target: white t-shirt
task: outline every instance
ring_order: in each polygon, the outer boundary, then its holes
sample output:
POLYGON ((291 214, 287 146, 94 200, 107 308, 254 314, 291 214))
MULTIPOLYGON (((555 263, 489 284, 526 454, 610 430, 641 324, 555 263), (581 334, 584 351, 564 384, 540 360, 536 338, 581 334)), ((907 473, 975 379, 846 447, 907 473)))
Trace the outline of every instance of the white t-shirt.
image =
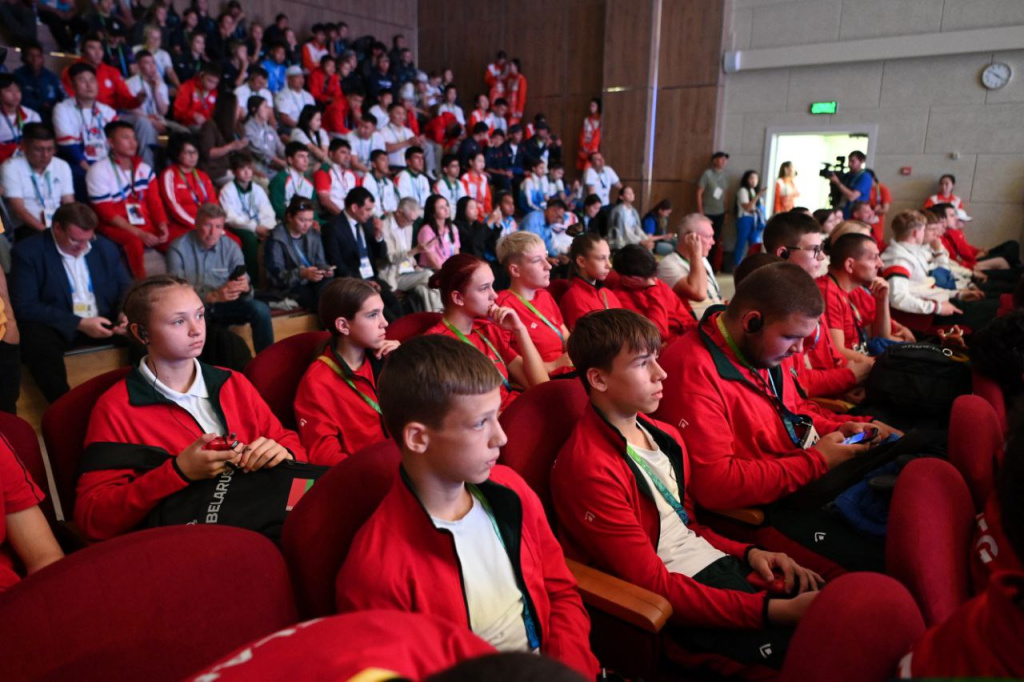
MULTIPOLYGON (((396 126, 389 123, 380 130, 381 136, 386 144, 393 144, 403 142, 414 137, 412 130, 403 126, 396 126)), ((405 167, 405 152, 407 148, 404 147, 388 154, 390 166, 405 167)))
POLYGON ((292 130, 291 137, 291 141, 308 145, 312 144, 317 147, 321 148, 325 153, 329 147, 330 141, 326 132, 322 129, 313 132, 315 140, 312 139, 303 131, 297 127, 292 130))
POLYGON ((277 93, 275 101, 275 107, 278 113, 289 117, 297 123, 302 110, 306 105, 315 105, 315 101, 311 94, 305 90, 301 90, 297 92, 286 87, 277 93))
POLYGON ((139 370, 146 382, 165 398, 176 404, 188 412, 198 423, 205 433, 223 434, 225 429, 221 423, 210 399, 208 390, 198 360, 194 360, 195 364, 195 378, 192 384, 186 392, 180 393, 165 385, 148 367, 145 356, 139 364, 139 370))
MULTIPOLYGON (((151 52, 161 79, 166 80, 166 74, 169 69, 173 70, 173 63, 169 53, 162 49, 159 49, 155 52, 151 52)), ((140 50, 147 49, 142 45, 137 45, 133 47, 133 54, 137 54, 140 50)))
MULTIPOLYGON (((345 200, 349 192, 359 184, 357 177, 351 170, 343 168, 336 164, 331 163, 328 168, 319 170, 314 177, 315 185, 319 182, 318 177, 322 177, 319 173, 325 173, 329 182, 329 193, 332 203, 336 206, 343 209, 345 204, 345 200)), ((323 191, 322 184, 316 187, 318 191, 323 191)))
MULTIPOLYGON (((658 264, 657 277, 672 289, 679 280, 688 277, 691 271, 689 262, 683 259, 679 253, 674 251, 663 258, 658 264)), ((724 303, 719 286, 714 274, 710 263, 707 258, 702 258, 702 264, 707 275, 707 287, 704 300, 698 301, 689 301, 691 308, 699 318, 706 309, 712 305, 724 303)))
POLYGON ((599 174, 593 167, 588 168, 585 174, 584 181, 584 185, 588 187, 593 187, 594 191, 601 200, 603 206, 610 206, 610 192, 612 187, 620 181, 619 177, 611 167, 606 165, 599 174))
POLYGON ((269 104, 273 107, 274 103, 274 97, 268 88, 264 88, 254 92, 247 82, 233 90, 240 110, 247 111, 248 100, 254 95, 262 97, 269 104))
POLYGON ((754 190, 746 187, 740 187, 737 193, 737 202, 736 209, 738 218, 755 215, 755 210, 747 211, 743 205, 754 200, 756 193, 754 190))
POLYGON ((264 190, 258 183, 250 182, 250 190, 242 195, 236 184, 233 180, 222 187, 219 194, 219 203, 227 214, 226 223, 237 229, 244 229, 255 231, 257 227, 275 228, 276 220, 274 210, 264 190))
POLYGON ((370 156, 374 150, 385 150, 385 142, 380 132, 375 130, 368 139, 364 139, 358 136, 357 132, 353 130, 348 133, 344 138, 350 143, 352 155, 368 168, 370 164, 370 156))
POLYGON ((423 174, 418 174, 414 176, 412 172, 407 169, 400 172, 396 178, 397 192, 400 200, 407 197, 415 199, 421 207, 425 207, 426 202, 431 193, 430 184, 428 178, 423 174))
POLYGON ((77 257, 67 254, 57 247, 66 274, 68 278, 71 291, 74 315, 83 318, 96 317, 99 313, 91 276, 86 259, 87 254, 91 251, 93 245, 89 244, 84 252, 77 257))
POLYGON ((452 533, 463 577, 464 588, 472 631, 500 651, 529 651, 529 645, 523 617, 523 596, 517 585, 511 562, 488 513, 474 495, 472 509, 460 520, 451 522, 431 517, 435 527, 452 533))
POLYGON ((32 170, 27 160, 21 156, 9 158, 0 168, 5 197, 22 199, 27 211, 37 217, 45 212, 44 224, 51 228, 53 215, 60 206, 62 197, 74 194, 72 172, 69 165, 64 160, 54 157, 43 173, 39 174, 32 170))
POLYGON ((456 104, 451 104, 443 103, 438 108, 437 116, 439 116, 444 113, 448 113, 452 114, 458 123, 464 127, 466 126, 466 121, 463 109, 456 104))
MULTIPOLYGON (((692 577, 711 564, 727 555, 715 548, 687 527, 672 507, 659 492, 643 467, 637 467, 641 472, 653 495, 660 517, 660 535, 656 552, 670 572, 692 577)), ((675 472, 668 457, 660 449, 649 450, 630 445, 677 500, 681 500, 678 483, 675 472)), ((654 441, 647 430, 640 427, 653 445, 654 441)))
POLYGON ((439 195, 445 198, 450 206, 456 206, 459 199, 467 195, 465 188, 461 181, 457 179, 453 181, 445 175, 434 183, 434 193, 439 195), (448 182, 452 183, 450 186, 448 182))
POLYGON ((363 178, 362 186, 368 190, 374 199, 373 216, 380 217, 386 213, 390 213, 396 210, 398 205, 398 195, 393 181, 386 176, 379 179, 375 178, 372 174, 368 174, 363 178))
POLYGON ((165 82, 159 80, 155 89, 148 83, 143 80, 140 75, 135 75, 126 80, 126 84, 133 95, 137 95, 141 91, 146 92, 146 98, 142 105, 133 111, 136 115, 156 116, 163 117, 168 110, 170 101, 168 88, 165 82))
POLYGON ((60 102, 54 107, 53 122, 58 145, 63 146, 82 144, 85 157, 89 163, 106 158, 108 154, 107 141, 103 130, 104 126, 117 118, 116 113, 111 107, 97 101, 91 108, 81 109, 73 96, 60 102))
POLYGON ((28 123, 37 122, 41 121, 39 114, 31 109, 21 106, 15 114, 9 115, 0 111, 0 131, 0 143, 17 143, 21 141, 23 126, 28 123))

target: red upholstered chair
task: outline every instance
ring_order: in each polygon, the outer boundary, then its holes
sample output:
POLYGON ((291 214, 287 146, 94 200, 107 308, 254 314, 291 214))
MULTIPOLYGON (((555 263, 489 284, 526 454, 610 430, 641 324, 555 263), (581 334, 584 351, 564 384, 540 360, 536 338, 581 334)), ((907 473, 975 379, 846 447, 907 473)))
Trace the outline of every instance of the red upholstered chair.
POLYGON ((561 298, 568 290, 571 285, 571 279, 552 279, 547 289, 551 296, 555 299, 556 303, 560 302, 561 298))
POLYGON ((828 584, 810 606, 792 638, 781 676, 781 682, 883 682, 893 678, 900 660, 925 630, 923 619, 913 598, 904 587, 892 578, 875 573, 851 573, 843 576, 828 584))
POLYGON ((0 596, 0 679, 10 682, 26 680, 179 680, 246 642, 296 622, 297 614, 284 560, 272 542, 254 532, 220 526, 192 525, 139 531, 84 549, 32 575, 0 596))
POLYGON ((386 338, 403 342, 421 334, 441 320, 441 313, 429 312, 420 312, 401 317, 389 325, 386 331, 386 338))
MULTIPOLYGON (((659 595, 572 560, 566 562, 579 583, 581 594, 592 620, 591 642, 594 651, 603 665, 630 676, 648 676, 655 672, 660 653, 659 634, 673 611, 671 605, 659 595)), ((547 382, 527 390, 501 415, 499 420, 508 438, 499 461, 519 473, 539 497, 553 527, 555 519, 550 498, 550 470, 561 448, 571 435, 588 404, 585 390, 578 379, 564 379, 547 382)))
POLYGON ((992 379, 977 372, 973 372, 972 376, 973 390, 974 394, 981 397, 991 405, 998 419, 1003 435, 1008 434, 1008 421, 1005 397, 999 384, 992 379))
POLYGON ((993 489, 995 472, 1002 458, 1003 446, 1003 433, 996 413, 987 401, 976 395, 964 395, 956 398, 951 411, 948 446, 949 461, 958 469, 969 487, 976 512, 980 512, 984 507, 993 489))
POLYGON ((38 437, 33 427, 29 423, 15 415, 0 411, 0 433, 9 443, 11 447, 28 470, 34 482, 46 493, 46 497, 39 506, 50 525, 54 526, 57 522, 52 496, 49 490, 44 461, 39 445, 38 437))
POLYGON ((72 518, 76 497, 76 484, 78 476, 78 467, 83 451, 83 446, 92 409, 100 396, 129 373, 130 368, 124 367, 100 375, 74 388, 51 405, 44 414, 41 427, 57 491, 66 522, 72 518))
POLYGON ((330 338, 330 332, 308 332, 292 336, 274 343, 256 355, 246 366, 244 373, 259 392, 273 412, 286 428, 295 430, 294 402, 297 389, 303 375, 313 360, 319 346, 330 338))
POLYGON ((335 579, 356 533, 377 507, 393 483, 400 460, 399 450, 393 441, 385 441, 365 448, 331 468, 309 491, 288 515, 283 528, 281 546, 291 572, 298 606, 303 618, 319 617, 335 613, 335 579))
POLYGON ((975 514, 970 493, 962 477, 953 465, 941 459, 928 458, 912 461, 901 473, 894 492, 890 509, 886 547, 886 572, 904 584, 915 598, 929 627, 941 623, 970 596, 969 557, 975 514))

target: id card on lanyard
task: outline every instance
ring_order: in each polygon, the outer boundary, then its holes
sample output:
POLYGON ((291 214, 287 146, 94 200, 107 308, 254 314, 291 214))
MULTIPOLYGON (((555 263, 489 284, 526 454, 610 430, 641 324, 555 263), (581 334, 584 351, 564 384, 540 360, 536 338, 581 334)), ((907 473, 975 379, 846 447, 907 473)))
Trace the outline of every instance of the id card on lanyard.
POLYGON ((78 108, 82 125, 82 141, 86 158, 91 161, 96 161, 106 156, 106 140, 103 131, 105 123, 101 112, 98 106, 94 105, 90 113, 91 121, 88 125, 82 109, 78 108))
POLYGON ((52 218, 56 210, 49 205, 53 197, 53 190, 49 168, 45 171, 42 178, 39 178, 31 167, 29 168, 31 183, 32 181, 35 196, 41 207, 41 222, 48 228, 52 226, 52 218), (44 196, 41 185, 41 180, 45 180, 46 191, 44 196))

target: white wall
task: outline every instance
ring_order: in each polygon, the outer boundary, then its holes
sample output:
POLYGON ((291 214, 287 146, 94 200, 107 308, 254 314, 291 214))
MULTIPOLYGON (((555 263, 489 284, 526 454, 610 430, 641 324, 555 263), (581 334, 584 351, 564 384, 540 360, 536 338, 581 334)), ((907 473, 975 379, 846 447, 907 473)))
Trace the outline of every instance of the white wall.
MULTIPOLYGON (((957 193, 966 200, 973 218, 971 241, 983 245, 1020 238, 1024 224, 1024 49, 1018 51, 873 61, 867 53, 863 63, 743 71, 725 76, 724 106, 719 109, 717 135, 722 147, 731 153, 730 170, 738 176, 746 168, 762 168, 766 127, 821 123, 824 118, 832 124, 878 124, 874 169, 893 192, 893 211, 919 207, 944 172, 957 175, 957 193), (980 82, 981 71, 993 61, 1005 62, 1015 70, 1010 83, 1000 91, 987 91, 980 82), (833 116, 812 116, 808 113, 810 101, 838 100, 840 112, 833 116), (914 168, 911 177, 899 176, 902 165, 914 168)), ((1020 25, 1024 25, 1024 0, 731 0, 724 49, 745 50, 1020 25)))

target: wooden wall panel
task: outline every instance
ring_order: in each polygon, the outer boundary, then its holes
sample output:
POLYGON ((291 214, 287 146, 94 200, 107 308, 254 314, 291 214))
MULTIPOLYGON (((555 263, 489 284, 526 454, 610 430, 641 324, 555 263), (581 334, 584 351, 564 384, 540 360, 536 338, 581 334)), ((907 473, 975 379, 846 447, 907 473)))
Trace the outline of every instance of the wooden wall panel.
MULTIPOLYGON (((397 33, 404 34, 415 53, 418 39, 418 0, 376 0, 373 4, 355 0, 244 0, 247 21, 256 21, 266 26, 273 22, 275 16, 282 12, 288 15, 290 26, 295 29, 300 42, 308 37, 310 27, 315 23, 327 21, 344 21, 349 25, 352 36, 356 37, 370 33, 390 45, 392 36, 397 33)), ((211 8, 215 8, 217 3, 211 2, 211 8)))
POLYGON ((603 3, 585 2, 567 7, 568 39, 562 52, 566 56, 567 79, 565 86, 567 93, 591 96, 599 96, 602 89, 604 49, 603 38, 605 31, 605 14, 603 3))
POLYGON ((647 105, 647 90, 627 90, 627 91, 605 93, 602 124, 602 152, 608 164, 614 168, 621 178, 642 178, 644 144, 644 123, 647 105))
POLYGON ((654 0, 608 0, 604 38, 604 88, 647 86, 650 72, 650 46, 649 39, 652 25, 654 0))
POLYGON ((710 149, 714 139, 715 107, 716 88, 711 86, 696 88, 660 89, 658 95, 653 178, 660 180, 670 180, 697 179, 706 165, 708 154, 701 152, 694 155, 693 150, 710 149))
POLYGON ((719 80, 721 57, 721 38, 724 15, 724 3, 720 0, 664 0, 662 4, 662 15, 659 66, 659 87, 672 87, 717 84, 719 80))

